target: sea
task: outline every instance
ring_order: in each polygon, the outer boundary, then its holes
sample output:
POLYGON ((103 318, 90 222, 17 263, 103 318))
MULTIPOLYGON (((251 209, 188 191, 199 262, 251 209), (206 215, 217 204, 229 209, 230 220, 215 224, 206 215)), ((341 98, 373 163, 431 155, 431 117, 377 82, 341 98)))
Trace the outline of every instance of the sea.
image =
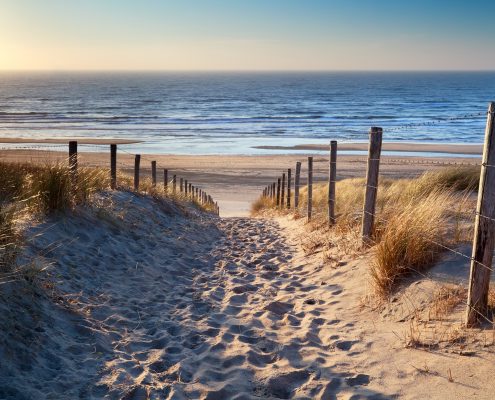
POLYGON ((488 103, 495 100, 495 72, 186 72, 0 72, 0 137, 44 138, 75 137, 114 138, 138 140, 137 144, 127 145, 128 150, 147 153, 202 154, 260 154, 289 153, 292 146, 304 144, 327 144, 330 139, 345 142, 366 142, 371 125, 384 128, 383 140, 393 142, 455 143, 482 143, 488 103))

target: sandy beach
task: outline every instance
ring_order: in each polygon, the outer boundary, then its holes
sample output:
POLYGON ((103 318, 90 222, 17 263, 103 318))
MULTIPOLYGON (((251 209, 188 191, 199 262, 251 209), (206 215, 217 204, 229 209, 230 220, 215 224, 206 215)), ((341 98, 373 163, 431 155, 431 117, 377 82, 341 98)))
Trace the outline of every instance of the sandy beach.
MULTIPOLYGON (((302 162, 302 184, 306 179, 305 166, 309 155, 314 156, 314 180, 319 181, 328 179, 328 156, 320 153, 315 154, 308 151, 307 154, 245 156, 239 155, 162 155, 144 154, 141 161, 142 175, 149 176, 151 172, 151 160, 156 160, 158 169, 168 168, 170 177, 174 174, 206 189, 219 203, 222 216, 249 216, 250 205, 259 195, 261 190, 289 168, 294 169, 297 161, 302 162)), ((413 157, 383 156, 380 168, 382 176, 395 177, 415 176, 426 170, 436 169, 454 165, 474 165, 479 164, 478 158, 448 157, 413 157)), ((68 153, 55 151, 27 150, 0 150, 0 158, 7 161, 28 161, 45 162, 57 160, 62 161, 66 159, 68 153)), ((366 156, 356 155, 338 155, 337 178, 342 179, 352 177, 364 176, 366 169, 366 156)), ((109 153, 86 152, 81 148, 79 158, 81 165, 96 166, 109 168, 109 153)), ((132 175, 134 166, 134 155, 118 151, 118 169, 132 175)), ((450 145, 436 145, 435 152, 450 152, 450 145)), ((158 177, 162 179, 163 173, 159 172, 158 177)), ((461 151, 466 154, 468 148, 461 151)))
MULTIPOLYGON (((205 215, 190 207, 182 207, 127 192, 100 193, 95 206, 82 208, 70 215, 55 216, 31 227, 26 233, 31 238, 23 251, 22 260, 36 259, 38 264, 50 266, 39 284, 23 280, 3 284, 0 293, 0 339, 2 355, 0 366, 0 397, 10 399, 56 398, 61 399, 273 399, 420 399, 469 398, 489 399, 495 387, 485 374, 493 372, 494 354, 481 344, 468 352, 461 343, 453 342, 445 348, 407 348, 411 313, 429 305, 424 298, 435 289, 429 280, 420 281, 380 313, 369 306, 368 255, 340 257, 338 269, 329 267, 318 252, 308 255, 301 247, 301 237, 307 236, 303 221, 287 219, 221 218, 205 215)), ((435 334, 440 338, 449 333, 447 326, 435 334)))

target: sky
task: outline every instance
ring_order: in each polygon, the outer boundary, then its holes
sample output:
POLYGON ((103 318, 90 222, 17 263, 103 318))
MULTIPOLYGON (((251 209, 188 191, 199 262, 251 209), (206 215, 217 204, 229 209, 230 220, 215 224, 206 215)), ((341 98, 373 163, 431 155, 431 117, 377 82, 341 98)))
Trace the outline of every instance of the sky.
POLYGON ((6 0, 0 0, 0 70, 295 70, 495 70, 495 3, 485 0, 282 0, 6 0))

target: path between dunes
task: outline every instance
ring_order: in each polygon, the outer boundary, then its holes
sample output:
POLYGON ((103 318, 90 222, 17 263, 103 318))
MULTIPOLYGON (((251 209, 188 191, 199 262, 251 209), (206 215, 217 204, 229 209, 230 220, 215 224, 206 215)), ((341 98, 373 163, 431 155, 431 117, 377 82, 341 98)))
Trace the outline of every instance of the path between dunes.
POLYGON ((82 209, 70 216, 54 219, 32 228, 32 238, 26 248, 26 256, 44 253, 52 262, 50 292, 31 289, 26 283, 3 286, 0 296, 0 399, 251 399, 378 399, 394 397, 409 398, 462 398, 473 393, 491 393, 491 380, 482 379, 487 363, 476 357, 462 359, 405 349, 394 330, 397 326, 375 327, 374 315, 359 307, 365 284, 363 262, 356 260, 334 270, 323 264, 320 256, 306 256, 300 250, 298 238, 291 226, 282 220, 213 217, 125 192, 102 195, 102 207, 82 209), (427 363, 432 373, 424 375, 416 367, 427 363), (452 370, 456 383, 447 383, 446 369, 452 370))
POLYGON ((17 287, 1 292, 0 348, 4 354, 0 366, 0 399, 57 398, 161 399, 334 398, 337 392, 345 398, 360 394, 373 398, 383 397, 367 388, 370 378, 365 371, 357 371, 340 357, 334 358, 335 352, 358 354, 365 351, 367 346, 353 338, 353 323, 325 317, 339 302, 342 291, 339 285, 319 281, 312 275, 323 267, 306 264, 296 245, 290 244, 277 221, 243 218, 220 219, 189 210, 184 214, 169 204, 158 206, 150 199, 123 192, 103 196, 104 208, 78 210, 77 214, 49 221, 32 229, 32 238, 26 251, 34 255, 41 251, 53 262, 52 278, 56 283, 52 298, 42 292, 30 297, 17 287))

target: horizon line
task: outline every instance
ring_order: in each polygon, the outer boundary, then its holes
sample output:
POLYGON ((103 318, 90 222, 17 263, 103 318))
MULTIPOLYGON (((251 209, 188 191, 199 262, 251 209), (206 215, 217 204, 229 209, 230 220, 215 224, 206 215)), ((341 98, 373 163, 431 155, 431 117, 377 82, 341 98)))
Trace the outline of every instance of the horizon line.
POLYGON ((428 72, 432 73, 436 72, 443 73, 470 72, 495 72, 495 68, 491 69, 29 69, 0 69, 0 73, 25 72, 40 72, 85 73, 105 72, 114 73, 205 73, 370 73, 374 72, 378 73, 382 72, 391 73, 395 72, 400 73, 428 72))

